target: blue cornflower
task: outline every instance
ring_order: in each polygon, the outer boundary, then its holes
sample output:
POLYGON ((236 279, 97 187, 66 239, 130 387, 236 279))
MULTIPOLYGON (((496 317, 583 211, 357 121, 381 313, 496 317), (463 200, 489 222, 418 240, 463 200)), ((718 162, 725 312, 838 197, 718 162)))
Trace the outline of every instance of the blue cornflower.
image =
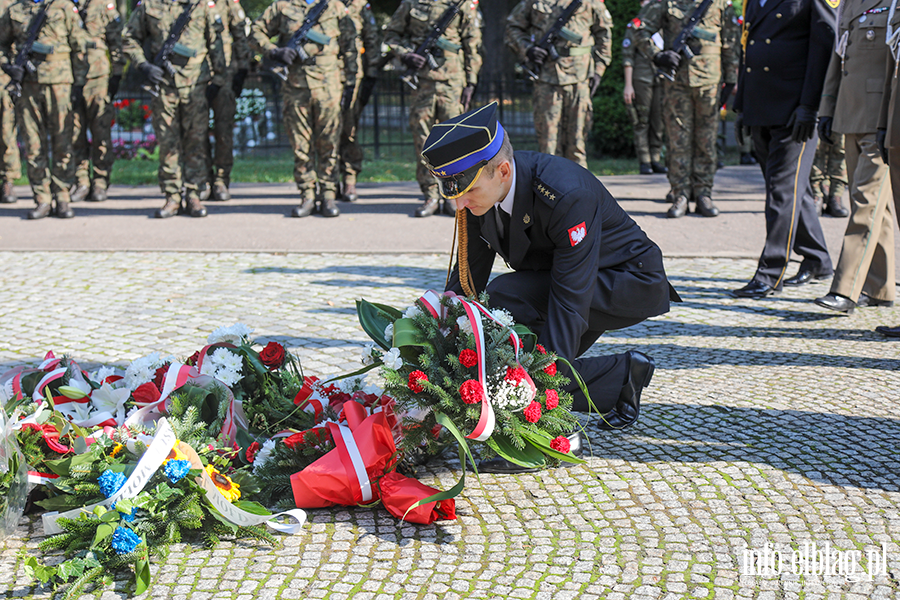
POLYGON ((126 480, 124 474, 115 472, 111 470, 106 470, 99 476, 98 481, 101 493, 108 498, 117 492, 124 484, 126 480))
POLYGON ((111 544, 114 551, 118 554, 127 554, 133 552, 137 546, 142 542, 141 538, 130 529, 120 526, 113 532, 111 544))
POLYGON ((177 483, 190 472, 191 465, 190 461, 186 460, 168 460, 163 468, 165 474, 173 485, 177 483))

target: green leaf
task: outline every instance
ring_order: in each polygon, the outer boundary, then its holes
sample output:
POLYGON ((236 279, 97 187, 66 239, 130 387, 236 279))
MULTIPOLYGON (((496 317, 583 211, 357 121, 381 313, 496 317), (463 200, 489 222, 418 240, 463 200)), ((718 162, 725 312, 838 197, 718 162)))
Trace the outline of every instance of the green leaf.
POLYGON ((94 538, 91 546, 95 547, 113 534, 115 528, 111 524, 103 522, 99 524, 96 530, 94 538))
POLYGON ((540 450, 533 446, 527 446, 522 449, 515 447, 506 435, 495 433, 487 440, 487 444, 496 451, 499 456, 513 463, 526 468, 539 468, 545 466, 546 462, 544 455, 540 450))
POLYGON ((154 491, 154 495, 156 499, 160 501, 164 501, 173 495, 175 492, 167 483, 163 482, 159 483, 154 491))
POLYGON ((35 579, 44 584, 50 581, 57 574, 57 568, 53 567, 48 567, 38 562, 36 558, 32 556, 30 556, 24 560, 24 570, 27 577, 31 579, 35 579))
POLYGON ((60 579, 67 580, 74 578, 79 577, 83 574, 85 565, 83 560, 80 558, 73 558, 60 563, 57 567, 57 574, 60 579))
POLYGON ((113 523, 118 522, 121 517, 121 515, 118 510, 110 510, 99 517, 100 521, 104 523, 113 523))
POLYGON ((247 344, 242 344, 238 349, 239 351, 246 359, 255 372, 257 377, 260 379, 264 379, 269 376, 270 371, 260 360, 257 353, 247 344))
POLYGON ((396 309, 388 306, 369 302, 365 300, 359 300, 357 303, 357 310, 359 322, 363 329, 370 337, 374 342, 385 350, 389 350, 392 346, 392 340, 387 340, 384 335, 385 328, 389 324, 402 317, 402 313, 396 309))
POLYGON ((588 414, 594 411, 600 413, 600 412, 591 400, 590 395, 584 382, 580 375, 569 361, 561 356, 557 356, 557 360, 563 362, 570 370, 574 379, 587 400, 589 407, 588 414))
POLYGON ((241 500, 233 503, 235 507, 252 514, 264 516, 271 515, 272 513, 259 503, 254 501, 241 500))
POLYGON ((69 476, 73 466, 80 465, 89 465, 97 459, 92 454, 78 454, 66 458, 47 461, 44 463, 51 472, 60 476, 65 477, 69 476))
POLYGON ((393 339, 394 347, 401 348, 412 346, 431 347, 431 344, 422 339, 420 332, 412 319, 406 318, 401 318, 394 322, 393 339))
MULTIPOLYGON (((238 469, 231 474, 229 478, 240 487, 241 495, 251 497, 260 493, 261 489, 257 479, 250 473, 246 470, 242 469, 238 469)), ((265 515, 269 513, 261 513, 265 515)))
POLYGON ((523 347, 526 352, 533 352, 537 341, 537 335, 531 331, 528 327, 520 324, 516 324, 512 328, 516 333, 522 343, 523 347))
MULTIPOLYGON (((478 475, 477 466, 472 455, 465 438, 448 415, 434 410, 434 415, 437 422, 446 428, 455 438, 470 461, 477 477, 478 475)), ((464 461, 461 460, 461 466, 464 473, 465 467, 464 461)))
POLYGON ((562 453, 550 447, 550 440, 548 437, 527 431, 521 431, 521 435, 525 440, 543 453, 559 460, 575 464, 583 464, 587 461, 577 457, 570 453, 562 453))
POLYGON ((139 595, 148 590, 151 584, 151 575, 149 561, 146 559, 139 559, 135 564, 135 571, 136 575, 135 584, 136 584, 135 595, 139 595))

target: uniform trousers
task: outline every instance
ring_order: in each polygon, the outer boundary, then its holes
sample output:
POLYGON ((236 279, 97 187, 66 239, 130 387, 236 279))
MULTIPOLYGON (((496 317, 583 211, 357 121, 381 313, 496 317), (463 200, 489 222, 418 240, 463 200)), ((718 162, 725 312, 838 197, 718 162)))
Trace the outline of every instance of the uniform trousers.
POLYGON ((445 81, 435 81, 419 78, 418 88, 413 94, 409 117, 409 124, 413 137, 414 146, 417 159, 416 179, 423 193, 426 198, 439 198, 438 187, 434 178, 421 156, 425 141, 434 125, 459 115, 463 112, 460 100, 464 84, 445 81))
POLYGON ((288 134, 294 154, 294 178, 304 198, 314 197, 317 180, 321 192, 337 192, 337 166, 341 127, 340 99, 342 90, 340 86, 328 85, 312 88, 283 85, 284 107, 283 120, 285 130, 288 134))
POLYGON ((816 150, 817 135, 802 143, 792 142, 792 127, 752 126, 751 131, 755 152, 766 182, 766 239, 754 279, 776 289, 782 289, 791 250, 803 257, 803 268, 823 274, 831 273, 833 268, 812 196, 809 177, 816 150))
POLYGON ((664 126, 662 116, 663 101, 662 85, 655 76, 648 81, 641 78, 633 77, 634 98, 632 104, 627 106, 628 113, 632 122, 634 133, 634 143, 639 162, 643 164, 660 161, 664 126))
POLYGON ((675 82, 665 81, 664 86, 664 114, 668 147, 667 155, 668 179, 674 196, 682 195, 695 201, 701 196, 711 196, 716 168, 716 139, 718 123, 718 85, 691 87, 675 82))
POLYGON ((91 166, 93 163, 93 178, 96 186, 104 189, 108 188, 114 157, 112 150, 111 129, 114 117, 114 106, 109 96, 107 76, 87 80, 84 90, 84 102, 80 110, 74 111, 74 128, 75 134, 74 149, 76 181, 79 185, 91 186, 91 166), (88 142, 88 131, 92 141, 88 142))
POLYGON ((836 267, 831 292, 858 301, 861 292, 872 298, 890 301, 895 300, 895 270, 894 221, 890 180, 888 167, 883 161, 877 146, 875 133, 861 134, 844 134, 845 149, 850 188, 850 215, 844 237, 840 258, 836 267))
POLYGON ((342 132, 340 142, 340 167, 345 183, 356 185, 358 174, 362 171, 363 153, 357 137, 360 117, 363 109, 359 101, 359 93, 362 79, 358 78, 355 83, 350 108, 343 112, 342 132))
POLYGON ((188 198, 199 197, 199 188, 206 183, 209 171, 209 146, 208 142, 209 122, 208 104, 205 93, 207 87, 206 83, 187 87, 176 88, 166 85, 160 85, 158 95, 152 99, 153 125, 159 145, 159 164, 158 177, 161 190, 167 198, 180 199, 183 186, 188 198))
POLYGON ((0 124, 0 175, 4 182, 14 182, 21 174, 21 160, 17 140, 15 106, 4 85, 0 84, 0 124))
POLYGON ((57 201, 69 202, 69 190, 74 182, 73 144, 73 112, 71 108, 71 84, 41 84, 27 80, 23 85, 23 94, 17 105, 25 146, 27 173, 36 204, 49 204, 55 196, 57 201))
POLYGON ((587 169, 585 142, 592 125, 592 114, 593 108, 588 81, 567 85, 554 85, 538 81, 533 86, 534 121, 538 142, 538 151, 567 158, 587 169))
POLYGON ((230 176, 233 165, 234 132, 236 108, 236 97, 232 88, 232 80, 233 74, 232 72, 213 100, 210 107, 214 116, 214 125, 213 132, 215 142, 212 157, 213 181, 222 181, 226 186, 230 186, 230 176))

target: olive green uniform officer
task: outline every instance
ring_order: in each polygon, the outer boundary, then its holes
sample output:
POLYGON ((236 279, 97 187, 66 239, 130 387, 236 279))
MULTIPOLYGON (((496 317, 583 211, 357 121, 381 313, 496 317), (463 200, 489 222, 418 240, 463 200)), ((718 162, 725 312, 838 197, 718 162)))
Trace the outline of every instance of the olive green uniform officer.
POLYGON ((222 41, 223 19, 213 0, 143 0, 136 7, 127 24, 124 39, 125 52, 157 94, 152 100, 153 125, 159 145, 159 184, 166 198, 164 206, 156 212, 156 218, 168 218, 178 213, 185 201, 184 210, 194 217, 206 217, 207 211, 200 201, 200 189, 207 181, 210 161, 208 144, 209 104, 225 83, 225 57, 222 41), (174 23, 195 2, 189 19, 170 57, 171 71, 151 63, 169 36, 174 23))
MULTIPOLYGON (((433 125, 459 115, 467 109, 473 95, 482 63, 480 52, 482 42, 481 23, 482 19, 476 2, 464 2, 459 13, 447 28, 435 53, 436 68, 429 64, 426 57, 415 52, 447 9, 455 4, 454 0, 402 0, 385 29, 385 44, 398 56, 405 67, 416 71, 416 88, 413 92, 409 117, 417 161, 416 179, 425 198, 424 203, 415 210, 415 217, 426 217, 434 214, 440 205, 438 186, 421 157, 424 143, 433 125)), ((444 201, 445 214, 455 214, 455 205, 449 201, 444 201)))
POLYGON ((622 59, 625 77, 624 99, 634 129, 634 145, 639 161, 640 174, 667 173, 666 168, 659 162, 663 142, 664 123, 662 117, 662 104, 663 100, 662 83, 656 73, 656 68, 648 57, 636 50, 632 30, 636 19, 627 23, 622 45, 622 59))
POLYGON ((611 40, 612 18, 603 0, 585 0, 568 21, 554 48, 560 57, 555 60, 544 50, 534 45, 553 25, 561 12, 570 4, 571 0, 522 0, 511 12, 507 20, 506 43, 520 60, 529 61, 538 69, 533 91, 534 119, 540 152, 566 157, 587 169, 585 142, 591 128, 593 108, 591 98, 596 91, 611 59, 611 40))
POLYGON ((338 182, 338 154, 341 130, 341 101, 346 81, 352 85, 356 77, 357 61, 354 29, 346 6, 341 2, 330 2, 310 32, 303 48, 310 58, 302 60, 295 49, 285 47, 292 36, 302 25, 307 14, 317 3, 300 0, 277 0, 266 9, 253 25, 251 36, 254 44, 271 60, 287 68, 287 82, 281 87, 284 100, 283 120, 294 154, 294 175, 302 200, 292 213, 293 217, 306 217, 315 210, 317 179, 322 193, 320 215, 327 217, 336 217, 341 213, 336 205, 338 182), (270 40, 277 36, 277 45, 270 40))
POLYGON ((858 304, 868 306, 892 303, 895 296, 895 270, 894 223, 889 170, 880 153, 877 141, 877 128, 884 85, 885 67, 889 50, 885 40, 890 0, 844 0, 838 31, 839 44, 829 63, 819 109, 819 135, 828 141, 833 130, 844 134, 850 196, 850 216, 844 236, 843 245, 829 294, 815 300, 816 304, 841 312, 851 312, 858 304))
MULTIPOLYGON (((16 125, 15 104, 6 89, 10 82, 9 76, 4 72, 0 71, 0 175, 2 186, 0 193, 0 203, 7 204, 15 203, 17 199, 13 186, 14 182, 21 174, 21 162, 18 146, 16 142, 18 138, 16 125)), ((6 12, 13 0, 0 0, 0 15, 6 12)))
POLYGON ((0 50, 5 56, 3 69, 12 79, 21 83, 21 97, 17 102, 17 112, 25 144, 27 172, 36 205, 28 214, 29 219, 38 219, 50 215, 52 200, 56 200, 56 217, 71 218, 75 214, 69 205, 71 188, 74 182, 72 98, 82 94, 87 69, 82 56, 89 43, 72 0, 45 0, 41 2, 18 0, 0 18, 0 50), (13 63, 18 46, 25 42, 32 19, 43 6, 46 1, 46 19, 32 47, 31 61, 36 68, 34 74, 13 63), (47 138, 52 152, 47 152, 47 138))
POLYGON ((113 99, 117 93, 126 61, 123 50, 122 34, 125 24, 112 0, 80 0, 77 5, 85 29, 92 43, 85 54, 88 69, 83 101, 74 109, 74 122, 75 134, 74 145, 76 186, 71 193, 71 202, 78 202, 86 199, 99 202, 106 200, 113 162, 111 131, 114 115, 113 99), (93 182, 90 176, 93 164, 93 182), (88 142, 88 130, 92 140, 88 142))

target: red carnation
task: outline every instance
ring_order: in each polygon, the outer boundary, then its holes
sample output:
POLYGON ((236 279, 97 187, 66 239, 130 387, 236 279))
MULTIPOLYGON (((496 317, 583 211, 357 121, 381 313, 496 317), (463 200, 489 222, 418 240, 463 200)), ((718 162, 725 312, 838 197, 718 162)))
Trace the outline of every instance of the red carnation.
POLYGON ((259 357, 262 363, 270 370, 275 370, 283 366, 285 359, 285 351, 284 347, 276 342, 270 341, 259 354, 259 357))
POLYGON ((200 351, 196 351, 186 360, 186 364, 190 366, 195 366, 198 364, 200 356, 200 351))
POLYGON ((248 462, 252 464, 254 462, 256 454, 260 448, 260 444, 255 441, 246 449, 246 458, 248 462))
POLYGON ((547 354, 545 347, 540 344, 538 344, 537 343, 536 348, 541 354, 547 354))
POLYGON ((569 453, 570 449, 570 443, 568 439, 564 436, 560 436, 550 441, 550 448, 557 451, 565 454, 569 453))
POLYGON ((557 372, 557 367, 555 362, 544 368, 544 372, 549 375, 551 376, 555 376, 557 372))
POLYGON ((161 395, 159 390, 153 382, 148 382, 139 386, 132 392, 132 396, 137 404, 150 404, 158 401, 161 395))
POLYGON ((524 409, 524 416, 526 420, 531 423, 536 423, 540 419, 542 414, 541 410, 541 406, 539 402, 533 401, 524 409))
POLYGON ((474 367, 478 361, 476 352, 470 349, 465 349, 459 353, 459 360, 462 365, 467 368, 474 367))
POLYGON ((160 391, 162 390, 164 383, 166 374, 169 368, 169 364, 166 364, 156 369, 153 382, 160 391))
POLYGON ((527 374, 523 368, 519 367, 513 368, 508 366, 505 378, 508 382, 518 385, 522 380, 524 380, 527 374))
POLYGON ((468 379, 460 386, 459 391, 462 399, 465 404, 476 404, 481 402, 483 397, 482 385, 476 380, 468 379))
POLYGON ((428 381, 427 375, 423 372, 419 370, 416 370, 409 374, 408 383, 408 387, 412 392, 417 394, 423 392, 424 388, 420 385, 419 381, 428 381))
POLYGON ((546 392, 546 407, 548 411, 554 409, 558 406, 559 402, 559 398, 557 390, 548 389, 546 392))

